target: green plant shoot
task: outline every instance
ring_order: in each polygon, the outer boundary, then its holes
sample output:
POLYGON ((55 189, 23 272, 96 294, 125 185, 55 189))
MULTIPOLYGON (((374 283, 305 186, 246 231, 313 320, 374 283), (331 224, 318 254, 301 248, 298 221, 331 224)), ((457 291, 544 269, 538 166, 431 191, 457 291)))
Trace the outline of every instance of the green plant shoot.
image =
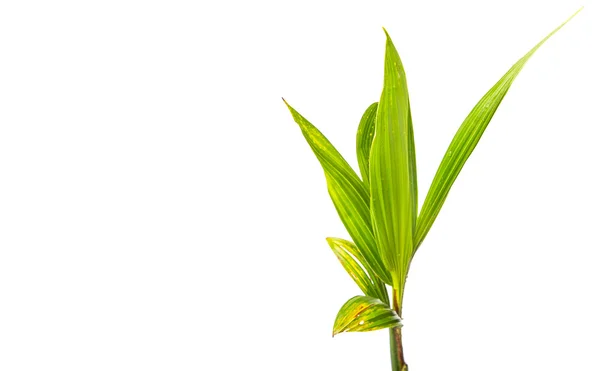
POLYGON ((542 40, 512 66, 480 100, 467 116, 452 140, 441 162, 426 196, 422 209, 418 211, 418 197, 416 155, 407 81, 402 61, 388 33, 384 30, 386 38, 383 91, 378 102, 371 104, 362 116, 357 131, 356 148, 360 177, 322 133, 284 100, 293 117, 324 170, 328 191, 341 220, 352 240, 329 237, 327 241, 333 252, 364 295, 351 298, 340 309, 334 323, 333 334, 390 329, 390 346, 393 371, 408 371, 404 357, 401 334, 402 303, 405 283, 412 259, 432 226, 444 203, 456 178, 476 146, 511 85, 530 57, 555 33, 580 11, 581 9, 542 40), (391 301, 387 290, 390 285, 392 294, 391 301))

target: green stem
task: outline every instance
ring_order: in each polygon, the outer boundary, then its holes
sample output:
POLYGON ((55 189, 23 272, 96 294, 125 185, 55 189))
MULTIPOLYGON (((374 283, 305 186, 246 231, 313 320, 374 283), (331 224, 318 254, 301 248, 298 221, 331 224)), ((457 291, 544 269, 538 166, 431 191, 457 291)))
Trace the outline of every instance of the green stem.
MULTIPOLYGON (((402 341, 401 327, 397 327, 389 329, 390 335, 390 350, 392 365, 392 371, 408 371, 408 367, 404 359, 404 354, 403 350, 402 341)), ((402 290, 393 289, 393 308, 398 314, 401 318, 402 308, 402 290)), ((402 287, 403 285, 399 286, 402 287)))

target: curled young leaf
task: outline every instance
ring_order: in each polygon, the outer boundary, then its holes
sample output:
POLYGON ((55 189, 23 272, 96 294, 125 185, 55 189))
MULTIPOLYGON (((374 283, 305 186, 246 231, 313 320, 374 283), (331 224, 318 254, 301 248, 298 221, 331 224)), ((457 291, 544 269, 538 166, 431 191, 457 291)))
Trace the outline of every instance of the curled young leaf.
POLYGON ((343 332, 363 332, 401 326, 401 320, 397 313, 382 302, 376 298, 365 296, 355 296, 346 302, 339 311, 334 323, 333 336, 343 332))

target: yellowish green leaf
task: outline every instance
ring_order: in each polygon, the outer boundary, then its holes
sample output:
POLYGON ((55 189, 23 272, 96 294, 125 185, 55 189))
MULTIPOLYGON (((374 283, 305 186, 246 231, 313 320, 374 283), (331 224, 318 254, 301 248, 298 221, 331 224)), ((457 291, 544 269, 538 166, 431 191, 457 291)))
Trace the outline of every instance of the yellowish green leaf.
POLYGON ((410 263, 417 212, 417 188, 414 141, 408 91, 404 68, 394 45, 386 31, 386 45, 383 92, 377 109, 375 133, 371 149, 369 164, 371 195, 371 214, 374 232, 378 247, 384 263, 392 275, 394 287, 399 288, 404 280, 410 263))
POLYGON ((372 230, 369 207, 369 194, 363 183, 351 167, 321 132, 286 102, 287 106, 296 122, 299 126, 306 140, 321 164, 325 173, 329 193, 340 218, 365 260, 365 264, 384 282, 391 283, 391 276, 384 266, 378 252, 372 230))
POLYGON ((344 268, 365 295, 376 297, 377 294, 372 282, 367 273, 352 256, 349 252, 344 249, 343 245, 332 239, 328 238, 327 240, 332 250, 344 268))
POLYGON ((511 85, 530 57, 553 35, 578 13, 578 11, 566 21, 548 35, 513 65, 499 81, 485 94, 468 115, 458 130, 450 144, 441 162, 430 187, 419 215, 414 244, 415 251, 422 242, 433 224, 453 184, 464 165, 476 146, 511 85))
POLYGON ((382 302, 376 298, 365 296, 355 296, 346 302, 339 311, 334 323, 333 336, 343 332, 363 332, 401 326, 401 320, 397 313, 382 302))
POLYGON ((328 237, 327 241, 336 256, 344 268, 365 295, 375 297, 381 300, 385 303, 389 303, 388 293, 383 283, 367 266, 364 258, 354 243, 340 238, 328 237))

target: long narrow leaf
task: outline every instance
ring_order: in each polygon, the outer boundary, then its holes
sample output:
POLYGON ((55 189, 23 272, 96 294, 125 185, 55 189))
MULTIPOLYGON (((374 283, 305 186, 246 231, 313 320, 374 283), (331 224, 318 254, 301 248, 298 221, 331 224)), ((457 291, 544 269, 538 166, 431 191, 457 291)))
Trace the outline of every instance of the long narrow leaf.
POLYGON ((513 82, 531 56, 553 35, 578 13, 578 11, 566 21, 548 35, 513 65, 503 77, 485 94, 468 115, 456 133, 444 156, 433 180, 419 215, 414 247, 415 252, 424 239, 436 218, 455 180, 480 139, 493 116, 513 82))
POLYGON ((413 237, 417 213, 416 172, 413 134, 408 92, 404 68, 394 45, 386 31, 386 47, 383 90, 377 111, 375 132, 369 162, 371 194, 371 216, 377 243, 384 263, 392 273, 393 284, 397 289, 405 278, 412 253, 413 237))
POLYGON ((391 283, 391 278, 384 266, 378 252, 372 231, 369 207, 369 195, 364 185, 351 167, 321 132, 286 102, 287 106, 296 122, 300 127, 305 138, 324 169, 329 193, 340 218, 365 259, 365 263, 385 282, 391 283))
POLYGON ((401 320, 397 313, 379 300, 375 298, 366 296, 356 296, 346 302, 339 311, 334 323, 333 336, 343 332, 364 332, 393 327, 401 326, 401 320))
POLYGON ((369 158, 375 130, 375 121, 378 103, 376 102, 368 107, 362 117, 357 131, 356 146, 357 156, 360 170, 363 181, 369 190, 369 158))

